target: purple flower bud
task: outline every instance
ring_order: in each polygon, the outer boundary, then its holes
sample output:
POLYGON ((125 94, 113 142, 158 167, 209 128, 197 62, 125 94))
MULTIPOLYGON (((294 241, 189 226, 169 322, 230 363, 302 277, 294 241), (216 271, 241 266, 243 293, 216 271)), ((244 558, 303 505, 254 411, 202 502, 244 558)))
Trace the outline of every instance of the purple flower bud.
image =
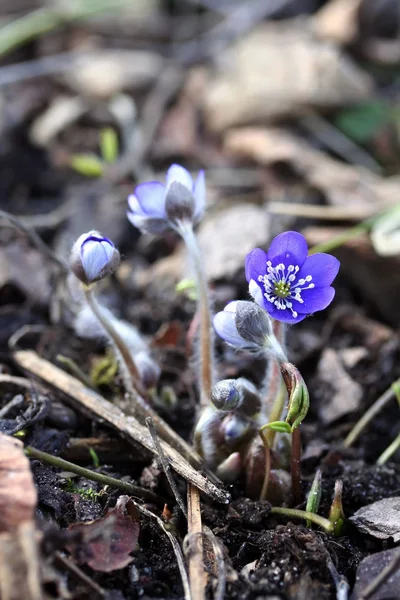
POLYGON ((78 279, 87 285, 99 280, 114 272, 120 261, 120 254, 113 244, 109 239, 104 237, 98 232, 93 230, 80 236, 76 241, 72 248, 70 259, 71 270, 78 279))
POLYGON ((246 258, 246 277, 249 284, 249 290, 254 300, 268 312, 274 319, 293 324, 303 320, 309 314, 325 309, 333 300, 336 291, 330 286, 339 271, 340 263, 336 258, 328 254, 317 253, 307 257, 308 249, 305 238, 297 232, 289 231, 277 236, 272 242, 267 252, 258 248, 249 253, 246 258))
POLYGON ((271 320, 267 313, 255 303, 247 301, 233 301, 227 305, 223 311, 216 314, 213 320, 214 327, 219 336, 232 346, 257 352, 268 351, 272 353, 280 360, 285 360, 285 356, 282 348, 273 333, 271 320))
POLYGON ((200 171, 195 182, 186 168, 174 163, 167 171, 166 185, 155 181, 139 184, 136 188, 134 193, 128 197, 129 210, 127 215, 132 224, 144 232, 160 234, 169 228, 178 229, 181 223, 190 222, 195 224, 200 221, 204 213, 206 200, 206 192, 204 171, 200 171))
POLYGON ((242 377, 237 379, 228 379, 219 381, 211 390, 211 401, 218 410, 225 411, 240 410, 240 413, 249 416, 253 416, 261 410, 261 400, 257 388, 249 381, 246 378, 242 377))

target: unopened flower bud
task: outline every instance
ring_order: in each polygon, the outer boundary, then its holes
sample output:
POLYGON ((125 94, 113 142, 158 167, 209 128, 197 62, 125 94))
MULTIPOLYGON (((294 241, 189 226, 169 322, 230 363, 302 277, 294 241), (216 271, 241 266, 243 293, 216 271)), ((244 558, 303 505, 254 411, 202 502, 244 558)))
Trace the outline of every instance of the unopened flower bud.
POLYGON ((281 363, 281 371, 289 396, 289 403, 288 412, 285 421, 291 425, 292 431, 299 426, 307 414, 310 405, 308 389, 298 369, 292 363, 281 363))
POLYGON ((225 417, 221 425, 222 433, 223 431, 224 440, 226 444, 232 444, 236 443, 243 438, 247 433, 249 429, 249 422, 237 415, 231 413, 225 417))
POLYGON ((241 394, 236 383, 236 380, 232 379, 226 379, 218 382, 211 390, 211 401, 216 408, 223 411, 228 411, 236 409, 241 403, 242 399, 241 394))
POLYGON ((76 241, 72 248, 70 260, 71 269, 75 276, 83 283, 88 285, 105 277, 113 273, 119 264, 120 260, 120 254, 113 244, 109 239, 104 237, 98 232, 94 230, 80 236, 76 241))
POLYGON ((192 220, 195 208, 195 200, 193 195, 189 188, 177 181, 174 181, 168 189, 165 201, 165 209, 168 220, 172 223, 177 223, 185 221, 185 220, 190 221, 192 220))
POLYGON ((254 302, 244 301, 233 301, 228 304, 223 311, 216 314, 213 321, 214 327, 217 332, 226 342, 235 347, 251 350, 258 352, 270 352, 281 362, 286 360, 284 351, 275 336, 272 329, 272 320, 266 312, 254 302))
POLYGON ((242 460, 239 452, 234 452, 227 457, 216 469, 216 473, 217 477, 221 479, 225 483, 229 484, 233 483, 237 480, 240 475, 242 468, 242 460))
POLYGON ((254 384, 242 376, 241 378, 235 379, 227 379, 219 382, 211 389, 211 401, 216 408, 222 411, 230 411, 240 409, 240 412, 248 416, 253 416, 261 410, 261 399, 258 391, 254 384))

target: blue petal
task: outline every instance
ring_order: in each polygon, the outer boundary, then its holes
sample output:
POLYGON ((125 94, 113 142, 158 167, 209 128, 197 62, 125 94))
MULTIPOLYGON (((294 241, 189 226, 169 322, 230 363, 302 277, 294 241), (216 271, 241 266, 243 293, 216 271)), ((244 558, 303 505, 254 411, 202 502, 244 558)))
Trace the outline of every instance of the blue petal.
POLYGON ((308 257, 297 276, 297 279, 305 278, 310 275, 312 276, 312 282, 318 287, 330 286, 339 271, 340 263, 336 258, 331 255, 323 253, 318 253, 308 257))
POLYGON ((133 214, 141 215, 145 216, 145 214, 142 209, 137 198, 134 194, 132 194, 128 196, 128 203, 130 210, 133 214))
POLYGON ((81 245, 81 256, 82 266, 89 281, 93 281, 100 276, 104 268, 112 258, 114 254, 115 248, 111 242, 105 238, 96 238, 91 236, 81 245))
POLYGON ((289 231, 281 234, 274 238, 267 252, 267 260, 271 260, 273 267, 280 262, 283 262, 282 256, 285 260, 284 264, 293 264, 301 267, 307 258, 308 248, 305 238, 299 233, 293 231, 289 231))
POLYGON ((214 315, 213 322, 214 328, 218 335, 228 343, 235 347, 242 348, 248 347, 249 343, 240 336, 237 330, 235 322, 235 312, 230 310, 225 310, 214 315))
POLYGON ((135 214, 131 212, 127 211, 127 216, 130 222, 136 227, 143 233, 148 233, 159 234, 164 232, 170 228, 169 223, 165 219, 154 217, 148 217, 141 214, 135 214))
POLYGON ((301 314, 299 313, 297 317, 293 317, 292 313, 289 309, 281 310, 277 308, 273 305, 267 301, 265 301, 265 308, 269 315, 276 320, 290 324, 295 324, 305 319, 308 314, 301 314))
POLYGON ((166 184, 167 189, 174 182, 180 183, 192 192, 194 187, 193 184, 193 179, 191 175, 188 170, 178 164, 174 164, 170 166, 167 173, 166 184))
POLYGON ((200 170, 194 185, 194 193, 195 202, 194 221, 200 221, 205 211, 206 203, 206 190, 205 177, 204 170, 200 170))
POLYGON ((165 209, 165 195, 166 191, 164 185, 155 181, 150 182, 146 182, 138 185, 135 189, 135 195, 138 201, 143 214, 149 217, 162 218, 166 218, 165 209))
POLYGON ((325 309, 332 301, 335 295, 335 291, 333 287, 328 286, 326 287, 322 287, 303 290, 301 296, 303 303, 291 299, 293 309, 300 314, 310 314, 325 309))
POLYGON ((259 248, 256 248, 249 253, 246 257, 245 262, 245 272, 247 281, 250 282, 251 278, 257 281, 259 275, 265 275, 267 267, 267 253, 263 250, 259 248))

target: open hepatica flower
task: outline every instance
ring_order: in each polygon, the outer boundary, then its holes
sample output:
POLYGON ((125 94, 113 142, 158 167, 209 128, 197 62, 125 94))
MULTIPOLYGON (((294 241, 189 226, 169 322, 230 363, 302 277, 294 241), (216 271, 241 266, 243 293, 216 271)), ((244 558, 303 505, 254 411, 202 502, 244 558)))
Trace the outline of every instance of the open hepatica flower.
POLYGON ((334 298, 335 291, 331 284, 339 271, 340 263, 336 258, 328 254, 318 253, 307 257, 308 249, 305 238, 297 232, 289 231, 277 236, 272 242, 267 252, 258 248, 249 253, 246 258, 246 276, 249 286, 250 293, 256 302, 266 310, 274 319, 292 324, 301 321, 308 315, 326 308, 334 298))
POLYGON ((205 209, 206 197, 206 192, 204 171, 200 171, 195 181, 185 168, 174 163, 168 170, 165 184, 155 181, 142 183, 137 186, 134 193, 128 197, 129 210, 127 215, 132 224, 143 232, 154 233, 161 233, 169 228, 178 229, 182 223, 187 222, 195 224, 201 220, 205 209))

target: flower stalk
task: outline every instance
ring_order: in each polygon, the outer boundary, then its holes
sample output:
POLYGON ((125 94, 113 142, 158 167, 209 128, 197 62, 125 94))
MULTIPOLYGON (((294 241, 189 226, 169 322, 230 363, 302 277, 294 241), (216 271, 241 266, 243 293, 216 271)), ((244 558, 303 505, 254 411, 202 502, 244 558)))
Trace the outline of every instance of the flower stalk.
POLYGON ((270 514, 274 514, 281 515, 285 516, 289 518, 294 518, 303 519, 311 522, 323 528, 328 533, 334 533, 334 527, 333 523, 329 520, 314 513, 301 510, 297 509, 293 509, 280 507, 272 507, 270 510, 270 514))
POLYGON ((210 394, 213 382, 213 349, 212 318, 211 314, 207 279, 204 272, 201 255, 196 237, 191 223, 183 223, 179 226, 178 230, 185 244, 195 272, 197 291, 197 297, 198 313, 200 316, 200 404, 203 409, 209 404, 210 394))

